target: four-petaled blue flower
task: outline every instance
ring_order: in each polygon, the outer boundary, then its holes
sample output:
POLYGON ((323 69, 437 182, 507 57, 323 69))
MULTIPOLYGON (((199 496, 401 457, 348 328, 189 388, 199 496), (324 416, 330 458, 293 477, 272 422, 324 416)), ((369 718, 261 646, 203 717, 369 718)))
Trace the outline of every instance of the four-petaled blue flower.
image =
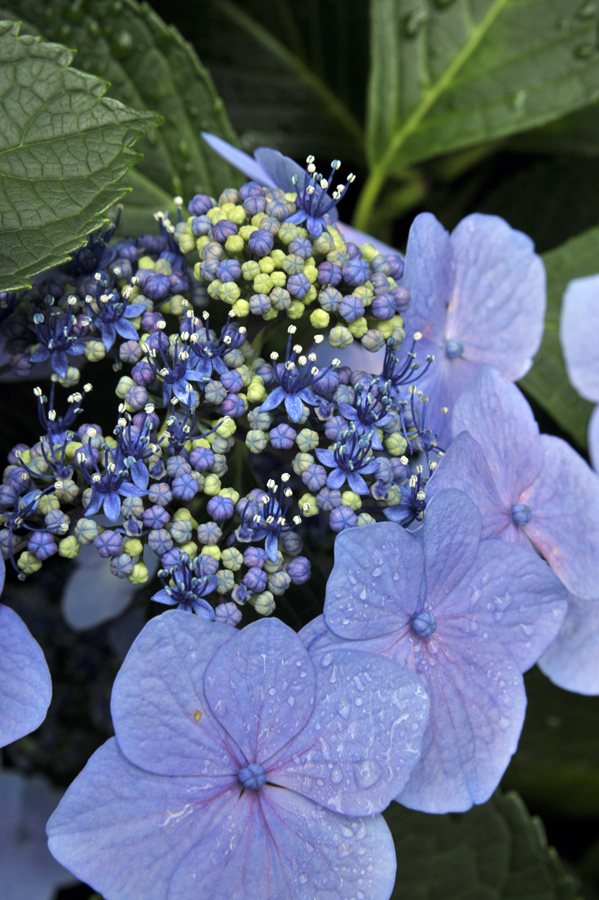
POLYGON ((371 452, 371 436, 365 434, 360 436, 352 422, 349 427, 341 433, 341 439, 333 445, 334 450, 316 449, 316 455, 322 464, 333 469, 327 476, 327 486, 332 489, 340 489, 347 479, 351 490, 357 494, 364 495, 369 493, 368 486, 362 475, 372 473, 377 469, 378 463, 371 452))
POLYGON ((74 315, 53 306, 53 298, 49 297, 46 302, 45 311, 35 313, 33 317, 34 328, 39 344, 30 356, 30 361, 34 363, 42 362, 50 358, 53 370, 62 378, 66 378, 68 369, 68 360, 67 355, 80 355, 84 353, 85 343, 79 337, 80 328, 74 315))
MULTIPOLYGON (((321 370, 315 365, 316 357, 313 346, 307 357, 298 355, 302 353, 302 345, 296 345, 291 349, 291 340, 296 330, 296 326, 289 326, 288 331, 289 335, 287 343, 285 363, 277 363, 278 353, 273 352, 270 357, 274 360, 273 370, 274 376, 279 386, 273 390, 259 408, 257 412, 264 412, 269 411, 284 403, 287 414, 295 422, 299 422, 303 415, 303 403, 315 406, 321 405, 322 401, 311 388, 321 379, 325 377, 332 367, 321 370)), ((319 342, 317 338, 315 344, 319 342)))
POLYGON ((304 900, 317 896, 348 900, 362 893, 370 900, 388 900, 394 885, 396 864, 393 840, 380 813, 403 789, 417 760, 428 710, 428 699, 419 678, 390 660, 336 647, 313 662, 298 636, 276 618, 252 623, 240 632, 174 609, 150 621, 135 642, 116 680, 111 705, 116 736, 101 747, 69 789, 48 824, 49 847, 57 859, 110 900, 145 900, 149 897, 271 898, 275 900, 304 900))
POLYGON ((544 560, 521 547, 496 540, 481 541, 481 518, 471 500, 459 490, 440 491, 427 506, 423 532, 417 537, 391 522, 344 530, 335 541, 335 565, 328 582, 323 616, 301 632, 315 663, 335 649, 350 647, 387 656, 415 671, 425 681, 432 705, 421 756, 405 789, 395 798, 410 808, 435 813, 462 811, 487 800, 495 789, 517 745, 524 718, 526 699, 522 673, 533 665, 557 635, 566 611, 566 590, 544 560))
POLYGON ((113 347, 117 334, 126 340, 139 341, 139 336, 136 330, 128 319, 139 317, 146 311, 146 305, 139 303, 129 304, 115 291, 108 285, 105 279, 97 279, 97 284, 95 296, 89 295, 86 298, 87 309, 92 325, 100 332, 102 341, 107 352, 113 347))
POLYGON ((188 553, 183 552, 177 564, 158 573, 163 586, 161 590, 154 594, 151 599, 157 602, 172 606, 176 606, 181 610, 195 613, 203 618, 214 621, 215 615, 214 610, 210 603, 203 598, 216 590, 218 582, 215 574, 218 568, 218 561, 208 555, 200 555, 191 560, 188 553))
MULTIPOLYGON (((95 458, 93 463, 95 471, 91 472, 85 466, 86 457, 79 450, 76 454, 75 459, 81 473, 92 489, 91 497, 85 511, 85 516, 92 516, 103 510, 108 519, 114 522, 118 520, 121 510, 121 497, 142 497, 146 495, 147 491, 128 480, 127 468, 124 459, 118 454, 114 455, 107 448, 104 452, 104 473, 100 473, 95 458)), ((91 438, 87 446, 91 457, 91 438)))

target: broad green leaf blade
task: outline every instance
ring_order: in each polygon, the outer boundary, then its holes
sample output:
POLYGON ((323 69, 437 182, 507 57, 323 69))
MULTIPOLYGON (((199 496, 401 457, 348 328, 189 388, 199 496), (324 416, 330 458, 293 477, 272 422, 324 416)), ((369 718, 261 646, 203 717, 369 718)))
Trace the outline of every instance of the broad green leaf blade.
POLYGON ((544 338, 531 370, 520 382, 521 387, 538 402, 573 439, 583 450, 587 445, 587 428, 593 405, 580 397, 569 383, 559 341, 559 323, 563 293, 569 281, 575 278, 597 273, 599 269, 599 226, 567 242, 560 247, 543 255, 547 273, 548 294, 544 338))
POLYGON ((0 27, 0 193, 0 291, 28 287, 30 276, 67 260, 70 253, 83 244, 88 234, 105 221, 105 211, 126 192, 126 187, 117 183, 140 157, 132 148, 139 136, 158 124, 160 117, 153 113, 131 109, 104 96, 108 84, 69 67, 73 53, 61 45, 44 43, 32 36, 19 36, 19 23, 1 22, 0 27))
POLYGON ((518 749, 502 781, 504 787, 518 790, 526 800, 553 812, 578 816, 599 815, 599 697, 588 697, 565 691, 555 686, 536 667, 525 676, 528 699, 527 714, 518 749))
POLYGON ((384 814, 394 837, 397 856, 397 879, 391 900, 535 900, 575 900, 577 894, 572 880, 565 872, 554 850, 548 848, 542 823, 529 815, 521 799, 514 793, 503 795, 499 792, 489 801, 462 814, 432 815, 411 811, 393 802, 384 814))
POLYGON ((597 10, 594 4, 581 4, 580 0, 494 0, 371 0, 371 72, 367 118, 367 151, 373 171, 364 191, 356 225, 365 227, 375 201, 389 172, 460 148, 501 138, 554 120, 599 98, 599 55, 596 51, 597 10))
MULTIPOLYGON (((210 149, 200 137, 201 130, 210 131, 235 144, 237 139, 210 75, 203 66, 193 48, 174 27, 168 25, 145 3, 140 4, 132 0, 88 0, 84 3, 74 3, 70 0, 3 0, 2 6, 33 25, 48 39, 60 40, 77 50, 77 64, 87 71, 107 79, 111 83, 110 96, 137 107, 158 110, 166 120, 160 129, 152 130, 138 145, 144 156, 137 168, 144 178, 169 197, 181 194, 186 201, 198 191, 217 196, 224 187, 241 184, 239 173, 210 149)), ((144 195, 137 196, 126 201, 138 209, 143 208, 144 195)), ((147 222, 142 230, 147 231, 150 226, 147 222)))
POLYGON ((525 132, 512 138, 509 143, 509 147, 521 152, 538 153, 574 154, 589 157, 599 156, 599 104, 593 104, 585 108, 565 116, 540 128, 525 132))

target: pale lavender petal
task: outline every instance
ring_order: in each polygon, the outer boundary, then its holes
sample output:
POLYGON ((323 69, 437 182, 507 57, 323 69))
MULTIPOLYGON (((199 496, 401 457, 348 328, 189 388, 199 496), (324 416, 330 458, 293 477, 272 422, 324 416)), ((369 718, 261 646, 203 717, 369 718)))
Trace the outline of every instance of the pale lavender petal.
POLYGON ((525 527, 526 533, 570 591, 582 599, 589 600, 597 597, 599 581, 599 477, 565 441, 553 436, 543 435, 541 441, 544 463, 542 472, 530 489, 522 495, 521 501, 532 509, 532 519, 525 527))
POLYGON ((589 422, 588 431, 589 454, 593 468, 597 471, 599 471, 599 405, 593 411, 589 422))
POLYGON ((343 531, 335 539, 334 566, 327 584, 324 613, 327 626, 338 636, 350 639, 364 639, 386 635, 399 630, 408 622, 416 611, 424 568, 423 552, 419 542, 396 523, 386 522, 343 531))
POLYGON ((441 460, 427 486, 427 496, 430 500, 439 491, 455 488, 467 494, 475 503, 481 515, 483 540, 498 537, 523 543, 526 547, 529 543, 521 528, 514 524, 511 518, 510 510, 500 498, 483 451, 479 444, 474 440, 468 432, 464 431, 457 436, 441 460))
POLYGON ((348 815, 369 815, 382 811, 405 785, 418 759, 422 738, 428 717, 429 700, 420 679, 406 669, 385 658, 342 648, 320 655, 315 659, 317 682, 315 710, 308 724, 283 751, 281 755, 266 765, 268 782, 294 790, 334 811, 348 815))
POLYGON ((481 533, 481 524, 480 515, 475 505, 466 494, 458 490, 444 490, 435 495, 426 508, 423 533, 427 598, 431 607, 442 606, 447 595, 470 569, 476 557, 481 533))
POLYGON ((335 455, 333 451, 317 448, 316 453, 317 457, 322 464, 328 467, 335 467, 336 465, 335 455))
POLYGON ((511 654, 501 644, 481 636, 470 635, 465 638, 443 636, 419 650, 417 670, 426 683, 431 703, 430 714, 421 756, 405 789, 396 799, 407 807, 433 813, 459 812, 486 801, 496 788, 517 746, 524 718, 526 699, 522 676, 511 654))
MULTIPOLYGON (((37 729, 44 720, 51 699, 52 689, 51 678, 42 650, 18 615, 7 606, 0 604, 0 747, 5 746, 37 729)), ((2 562, 2 575, 5 566, 2 562)))
POLYGON ((349 818, 333 813, 293 792, 265 786, 253 804, 252 815, 245 820, 233 820, 229 832, 223 836, 215 830, 176 867, 167 900, 187 900, 195 896, 215 900, 325 900, 354 900, 362 894, 369 900, 388 900, 393 888, 396 866, 394 846, 389 829, 381 815, 364 818, 349 818))
POLYGON ((60 800, 61 792, 55 789, 42 777, 26 777, 15 770, 0 771, 0 871, 2 878, 2 900, 52 900, 58 888, 74 885, 77 880, 54 859, 48 851, 45 830, 46 822, 60 800))
POLYGON ((501 541, 491 540, 480 543, 475 560, 463 583, 447 596, 442 605, 443 627, 446 632, 460 634, 466 638, 475 630, 478 635, 487 633, 507 648, 523 673, 534 664, 558 634, 567 610, 567 591, 547 563, 538 556, 531 547, 526 549, 501 541))
POLYGON ((296 633, 277 619, 267 619, 248 625, 215 653, 206 670, 204 685, 206 697, 213 713, 244 753, 248 762, 265 762, 305 726, 314 708, 315 682, 314 668, 307 651, 296 633))
POLYGON ((560 338, 569 379, 580 395, 593 402, 599 402, 599 274, 588 277, 576 279, 568 284, 563 298, 560 325, 560 338))
POLYGON ((346 242, 352 242, 359 246, 369 242, 377 251, 383 255, 388 255, 401 256, 399 251, 368 234, 353 227, 343 222, 338 221, 335 226, 346 242))
POLYGON ((243 766, 242 757, 215 721, 204 693, 203 682, 207 663, 218 648, 233 636, 233 630, 227 626, 209 622, 184 611, 170 610, 149 622, 133 644, 115 681, 112 697, 111 708, 115 731, 121 750, 130 761, 151 772, 163 775, 204 775, 212 777, 238 771, 236 762, 243 766))
POLYGON ((254 152, 254 157, 265 173, 270 177, 277 187, 286 192, 295 193, 298 189, 302 191, 306 172, 304 168, 292 159, 271 148, 259 147, 254 152), (297 185, 293 181, 293 176, 297 176, 297 185))
POLYGON ((207 143, 221 156, 242 172, 250 179, 264 186, 273 188, 277 186, 273 179, 255 159, 222 139, 216 136, 206 132, 202 132, 202 136, 207 143))
POLYGON ((269 411, 279 405, 287 396, 281 387, 277 387, 270 393, 265 401, 261 405, 258 411, 261 412, 269 411))
POLYGON ((599 695, 599 600, 584 601, 569 594, 568 611, 559 635, 541 658, 538 664, 541 669, 555 684, 564 689, 586 695, 599 695))
POLYGON ((111 522, 116 522, 119 517, 121 509, 121 502, 118 495, 115 491, 114 493, 104 494, 103 497, 104 501, 103 506, 104 513, 111 522))
POLYGON ((512 381, 523 377, 530 367, 543 335, 546 300, 545 271, 541 258, 534 253, 534 244, 526 235, 513 229, 500 217, 475 213, 463 219, 452 233, 451 240, 455 263, 455 282, 447 316, 446 338, 460 338, 464 345, 464 358, 470 361, 495 366, 512 381))
POLYGON ((411 305, 406 317, 406 330, 410 333, 418 331, 438 346, 445 347, 445 323, 447 312, 447 304, 451 301, 455 272, 450 236, 431 213, 422 213, 416 217, 410 229, 406 253, 403 283, 411 291, 411 305))
POLYGON ((460 397, 453 412, 452 429, 454 436, 466 429, 482 448, 498 492, 507 509, 520 501, 520 496, 525 489, 532 485, 542 466, 542 453, 539 441, 539 430, 530 406, 518 388, 496 369, 489 367, 482 367, 472 388, 460 397))
MULTIPOLYGON (((303 415, 303 406, 302 401, 297 394, 286 394, 284 402, 285 408, 287 413, 293 422, 299 422, 303 415)), ((261 407, 265 407, 263 403, 261 407)))
POLYGON ((331 489, 340 489, 346 480, 346 473, 339 468, 336 468, 331 471, 327 477, 327 486, 331 489))
POLYGON ((201 856, 206 838, 214 828, 221 835, 221 819, 229 815, 242 826, 247 819, 248 804, 239 803, 239 784, 228 779, 176 778, 150 774, 128 762, 114 738, 106 742, 91 758, 83 771, 72 784, 48 823, 49 848, 56 859, 93 888, 112 900, 165 900, 174 874, 192 848, 201 856))
POLYGON ((463 393, 472 386, 480 369, 478 365, 463 358, 450 359, 444 352, 423 339, 417 345, 416 349, 421 366, 425 364, 426 353, 436 354, 435 361, 427 372, 418 382, 418 386, 429 398, 427 416, 427 420, 431 428, 436 431, 439 448, 446 451, 452 441, 452 430, 453 414, 458 400, 463 393), (448 414, 441 413, 444 407, 448 409, 448 414))

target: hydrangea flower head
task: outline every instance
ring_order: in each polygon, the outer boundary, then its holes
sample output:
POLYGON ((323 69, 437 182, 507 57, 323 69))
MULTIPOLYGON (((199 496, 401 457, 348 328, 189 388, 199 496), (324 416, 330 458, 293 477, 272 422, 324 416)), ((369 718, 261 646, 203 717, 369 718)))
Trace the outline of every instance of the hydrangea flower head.
MULTIPOLYGON (((406 330, 423 335, 419 350, 435 356, 435 363, 419 380, 419 386, 438 407, 447 406, 451 412, 459 394, 470 385, 482 363, 500 369, 511 380, 520 379, 528 370, 542 339, 546 300, 544 267, 530 239, 522 233, 514 230, 498 217, 479 214, 468 215, 450 235, 431 214, 425 213, 416 217, 410 229, 403 282, 410 291, 412 300, 406 319, 406 330)), ((439 435, 440 446, 446 446, 450 438, 448 416, 439 435)))
POLYGON ((392 839, 380 812, 407 779, 417 759, 429 702, 418 678, 390 661, 351 651, 332 651, 314 664, 298 636, 276 619, 263 620, 238 631, 174 609, 151 621, 136 640, 114 685, 112 708, 116 736, 99 749, 71 787, 48 824, 49 846, 56 858, 112 900, 180 900, 191 897, 297 900, 350 900, 360 892, 371 900, 388 900, 394 883, 395 857, 392 839))
POLYGON ((516 748, 524 717, 526 699, 521 673, 534 664, 559 631, 566 611, 566 591, 544 561, 518 546, 498 541, 481 541, 481 519, 473 503, 459 490, 439 492, 427 506, 423 529, 418 538, 390 521, 345 531, 336 538, 334 567, 327 585, 324 619, 308 626, 302 634, 317 666, 321 656, 338 647, 355 647, 386 656, 418 673, 426 683, 432 705, 421 757, 405 789, 396 798, 408 807, 436 813, 465 810, 490 798, 516 748))
POLYGON ((570 591, 583 599, 592 599, 597 596, 597 560, 599 556, 599 478, 586 463, 565 441, 553 436, 541 435, 529 405, 517 387, 495 369, 483 367, 473 386, 460 397, 453 413, 452 428, 455 439, 428 485, 428 495, 446 488, 457 488, 467 493, 480 509, 483 525, 483 537, 513 541, 528 548, 530 542, 540 551, 570 591))
MULTIPOLYGON (((51 677, 42 650, 18 615, 4 604, 0 604, 0 747, 5 746, 35 730, 45 719, 52 692, 51 677)), ((4 561, 0 557, 0 594, 4 584, 5 572, 4 561)))

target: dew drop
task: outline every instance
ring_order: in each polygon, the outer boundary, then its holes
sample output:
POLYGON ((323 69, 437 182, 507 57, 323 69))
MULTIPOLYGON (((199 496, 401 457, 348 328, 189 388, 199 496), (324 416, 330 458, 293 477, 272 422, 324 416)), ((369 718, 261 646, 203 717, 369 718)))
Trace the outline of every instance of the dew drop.
POLYGON ((271 687, 268 692, 270 696, 274 696, 276 692, 276 689, 273 687, 271 687))
POLYGON ((328 652, 322 657, 321 662, 321 666, 324 667, 328 667, 332 662, 334 657, 332 652, 328 652))
POLYGON ((406 37, 411 38, 416 37, 421 28, 428 22, 430 15, 428 11, 420 10, 415 10, 404 18, 404 32, 406 37))
POLYGON ((304 873, 300 874, 298 878, 298 882, 302 885, 306 884, 308 880, 307 876, 304 873))
POLYGON ((341 768, 338 766, 334 766, 330 773, 330 777, 333 784, 339 784, 343 779, 343 774, 341 768))
POLYGON ((377 566, 372 571, 372 575, 375 579, 381 575, 382 570, 381 568, 377 566))
POLYGON ((287 699, 287 702, 290 707, 293 707, 295 703, 295 700, 293 696, 289 696, 287 699))
POLYGON ((354 703, 357 707, 361 707, 363 704, 363 699, 360 697, 356 697, 354 701, 354 703))
POLYGON ((365 588, 362 588, 362 589, 360 592, 359 596, 361 600, 366 600, 367 593, 365 588))
POLYGON ((349 717, 351 709, 350 704, 346 701, 342 701, 337 707, 337 711, 339 715, 340 715, 342 719, 347 720, 349 717))
POLYGON ((507 717, 506 716, 502 716, 499 721, 499 726, 504 730, 505 730, 509 727, 510 723, 511 720, 507 717))

